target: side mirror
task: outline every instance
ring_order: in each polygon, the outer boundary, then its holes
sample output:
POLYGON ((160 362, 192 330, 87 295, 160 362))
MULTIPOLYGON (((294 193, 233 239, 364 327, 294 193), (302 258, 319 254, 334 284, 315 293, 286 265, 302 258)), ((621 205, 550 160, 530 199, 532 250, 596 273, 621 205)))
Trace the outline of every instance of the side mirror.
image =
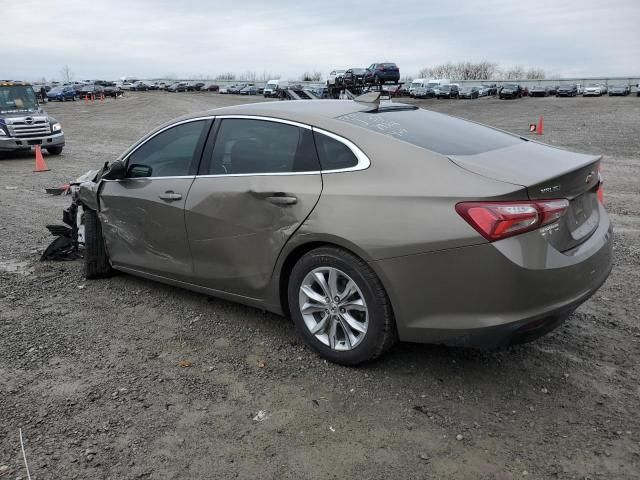
POLYGON ((152 167, 146 165, 140 164, 134 164, 130 165, 127 173, 127 177, 132 178, 137 178, 152 177, 152 167))
POLYGON ((121 179, 126 177, 126 169, 125 164, 119 160, 114 162, 110 165, 109 169, 106 173, 102 178, 106 179, 111 180, 121 179))

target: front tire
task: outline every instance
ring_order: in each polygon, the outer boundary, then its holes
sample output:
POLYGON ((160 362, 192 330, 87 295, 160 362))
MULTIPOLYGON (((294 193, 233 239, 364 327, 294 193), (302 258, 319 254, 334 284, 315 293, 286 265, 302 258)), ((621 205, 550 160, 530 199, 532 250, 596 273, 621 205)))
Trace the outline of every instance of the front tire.
POLYGON ((112 275, 113 271, 108 258, 103 238, 101 224, 96 212, 89 209, 84 209, 85 242, 84 267, 85 279, 92 279, 105 278, 112 275))
POLYGON ((294 266, 288 283, 288 297, 289 311, 298 331, 307 343, 323 357, 333 362, 344 365, 354 365, 375 359, 384 353, 396 342, 397 336, 396 326, 390 301, 379 278, 367 263, 349 252, 333 247, 323 247, 311 251, 302 257, 294 266))
POLYGON ((47 152, 51 155, 59 155, 62 153, 63 147, 59 146, 55 146, 57 147, 46 147, 47 152))

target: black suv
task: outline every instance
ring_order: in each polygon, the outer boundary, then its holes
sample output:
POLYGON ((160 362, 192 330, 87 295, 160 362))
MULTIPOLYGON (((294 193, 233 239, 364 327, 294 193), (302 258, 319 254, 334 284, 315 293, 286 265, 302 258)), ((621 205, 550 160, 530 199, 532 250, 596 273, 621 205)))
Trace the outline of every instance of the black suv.
POLYGON ((499 99, 511 99, 522 98, 523 90, 521 86, 517 84, 506 84, 499 88, 499 99))
POLYGON ((578 90, 577 85, 573 84, 569 85, 560 85, 556 91, 556 96, 558 97, 563 96, 574 97, 578 95, 578 90))
POLYGON ((367 70, 363 68, 350 68, 346 70, 343 76, 343 82, 346 87, 348 87, 364 85, 364 81, 367 70))
POLYGON ((400 79, 400 74, 399 69, 395 63, 374 63, 367 68, 364 79, 365 83, 370 84, 381 84, 389 82, 398 83, 400 79))
POLYGON ((104 88, 100 85, 85 85, 80 89, 79 94, 81 97, 92 96, 98 97, 104 93, 104 88))
POLYGON ((450 99, 455 98, 459 98, 459 86, 451 84, 447 84, 439 87, 438 88, 437 98, 440 99, 446 98, 450 99))

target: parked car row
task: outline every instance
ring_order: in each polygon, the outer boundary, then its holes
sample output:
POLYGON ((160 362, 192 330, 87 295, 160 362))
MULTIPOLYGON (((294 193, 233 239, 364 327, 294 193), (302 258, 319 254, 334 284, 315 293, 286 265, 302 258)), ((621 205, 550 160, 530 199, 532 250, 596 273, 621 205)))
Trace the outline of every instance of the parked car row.
POLYGON ((266 89, 263 87, 258 87, 252 83, 239 83, 228 86, 220 88, 219 91, 220 94, 229 94, 252 95, 262 95, 266 89))
POLYGON ((204 91, 219 91, 219 86, 211 82, 166 82, 162 81, 156 82, 151 82, 136 80, 129 80, 131 81, 118 82, 118 86, 123 90, 130 91, 154 91, 161 90, 171 92, 204 91))
POLYGON ((113 83, 108 82, 92 83, 85 83, 77 82, 72 84, 45 86, 41 86, 40 90, 44 89, 46 92, 46 99, 49 101, 74 101, 79 98, 92 97, 100 97, 103 95, 106 97, 116 97, 122 95, 123 91, 113 83))
POLYGON ((531 96, 539 96, 543 97, 553 95, 560 97, 562 96, 573 97, 580 95, 585 97, 589 96, 616 95, 629 95, 631 91, 630 85, 615 85, 609 86, 605 84, 590 84, 584 88, 581 84, 562 84, 564 85, 550 86, 540 85, 532 87, 528 94, 531 96))
POLYGON ((497 92, 497 88, 495 84, 489 85, 460 85, 456 83, 451 83, 445 79, 435 79, 431 80, 421 79, 417 79, 412 82, 408 86, 404 86, 404 94, 414 98, 453 98, 476 99, 483 96, 493 95, 497 92))

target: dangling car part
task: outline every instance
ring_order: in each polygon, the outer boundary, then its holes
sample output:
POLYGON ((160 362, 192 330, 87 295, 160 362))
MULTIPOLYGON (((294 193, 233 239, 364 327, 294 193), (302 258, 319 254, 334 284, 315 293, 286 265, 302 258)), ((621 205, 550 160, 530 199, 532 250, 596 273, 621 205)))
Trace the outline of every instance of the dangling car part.
POLYGON ((80 209, 81 203, 79 200, 79 186, 83 183, 89 181, 94 182, 98 181, 102 174, 108 170, 108 163, 100 170, 94 170, 87 172, 70 184, 68 189, 70 192, 72 201, 70 206, 63 210, 62 220, 65 225, 47 225, 46 227, 55 238, 42 254, 40 261, 64 261, 75 260, 83 257, 82 251, 84 244, 84 228, 83 215, 80 209))

